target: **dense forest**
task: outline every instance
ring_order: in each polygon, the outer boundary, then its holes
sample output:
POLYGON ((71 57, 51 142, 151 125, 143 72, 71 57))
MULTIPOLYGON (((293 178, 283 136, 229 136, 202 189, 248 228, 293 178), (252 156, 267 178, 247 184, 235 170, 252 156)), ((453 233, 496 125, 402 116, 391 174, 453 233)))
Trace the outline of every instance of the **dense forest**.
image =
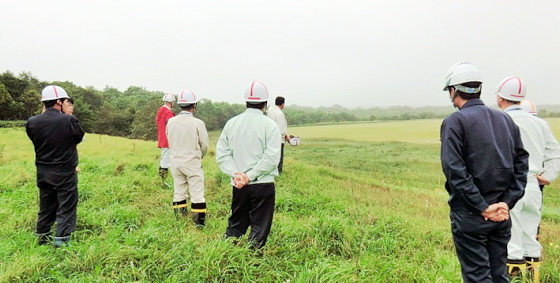
MULTIPOLYGON (((142 87, 132 86, 123 91, 108 86, 102 90, 98 90, 92 87, 82 87, 67 81, 60 81, 48 82, 39 80, 29 73, 22 73, 17 76, 7 70, 0 77, 0 126, 22 126, 29 117, 39 114, 42 108, 40 91, 47 85, 54 84, 63 87, 74 100, 75 106, 74 115, 78 117, 84 128, 87 132, 147 140, 156 140, 156 134, 155 115, 162 104, 161 99, 164 93, 160 91, 149 91, 142 87)), ((338 105, 327 107, 312 108, 288 104, 284 111, 290 126, 322 123, 422 119, 444 118, 454 110, 449 106, 416 108, 408 107, 368 108, 348 109, 338 105)), ((204 121, 209 131, 221 129, 230 118, 244 111, 244 104, 232 104, 224 102, 214 102, 204 98, 198 105, 196 116, 204 121)), ((560 112, 554 112, 550 110, 559 108, 543 108, 539 110, 539 117, 560 117, 560 112)), ((175 105, 174 112, 179 113, 179 108, 175 105)))

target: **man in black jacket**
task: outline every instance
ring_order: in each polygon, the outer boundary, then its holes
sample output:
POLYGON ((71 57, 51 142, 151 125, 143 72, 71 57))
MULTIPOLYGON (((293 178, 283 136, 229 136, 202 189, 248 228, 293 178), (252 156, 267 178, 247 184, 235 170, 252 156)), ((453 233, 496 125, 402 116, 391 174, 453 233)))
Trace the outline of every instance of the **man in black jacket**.
POLYGON ((528 163, 528 153, 524 150, 519 130, 511 118, 502 112, 486 107, 480 98, 482 82, 479 70, 469 63, 464 62, 456 64, 449 69, 444 88, 449 94, 453 105, 459 109, 444 120, 441 127, 441 160, 443 171, 447 179, 445 186, 449 194, 450 215, 453 238, 460 263, 464 282, 509 282, 506 264, 507 258, 507 245, 511 236, 511 222, 508 212, 523 195, 527 179, 528 163))
POLYGON ((40 245, 49 243, 51 239, 51 226, 57 221, 56 231, 54 239, 54 246, 59 247, 69 242, 71 233, 75 231, 78 196, 76 167, 78 162, 77 144, 83 140, 84 131, 76 117, 62 113, 63 106, 68 103, 69 98, 65 90, 58 86, 49 85, 42 90, 42 100, 45 106, 46 110, 43 114, 31 117, 26 124, 26 132, 33 144, 36 153, 37 185, 39 189, 40 205, 38 216, 36 232, 39 238, 38 242, 40 245))

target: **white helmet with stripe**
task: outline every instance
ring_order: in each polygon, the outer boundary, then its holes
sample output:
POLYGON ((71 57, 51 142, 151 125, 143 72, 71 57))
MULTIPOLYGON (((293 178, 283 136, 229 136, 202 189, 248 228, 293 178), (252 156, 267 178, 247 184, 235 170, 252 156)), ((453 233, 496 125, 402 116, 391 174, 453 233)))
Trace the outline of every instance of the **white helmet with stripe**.
POLYGON ((42 96, 41 101, 46 101, 55 100, 63 98, 69 98, 69 97, 65 90, 59 86, 53 85, 47 85, 42 91, 42 96))
POLYGON ((191 104, 197 103, 200 99, 196 97, 196 96, 193 91, 188 89, 185 89, 181 91, 177 98, 177 104, 179 104, 181 106, 185 106, 191 104))
POLYGON ((498 85, 495 92, 499 96, 510 101, 520 101, 524 99, 526 94, 526 87, 523 81, 518 77, 514 76, 510 76, 503 79, 498 85))
POLYGON ((175 100, 175 96, 171 93, 167 93, 162 97, 162 101, 165 102, 174 102, 175 100))
POLYGON ((254 81, 248 84, 244 95, 244 99, 246 102, 253 103, 259 103, 268 101, 269 97, 267 88, 264 84, 258 81, 254 81))
POLYGON ((525 111, 533 115, 537 115, 537 110, 536 106, 532 101, 528 100, 522 100, 520 103, 521 108, 525 111))

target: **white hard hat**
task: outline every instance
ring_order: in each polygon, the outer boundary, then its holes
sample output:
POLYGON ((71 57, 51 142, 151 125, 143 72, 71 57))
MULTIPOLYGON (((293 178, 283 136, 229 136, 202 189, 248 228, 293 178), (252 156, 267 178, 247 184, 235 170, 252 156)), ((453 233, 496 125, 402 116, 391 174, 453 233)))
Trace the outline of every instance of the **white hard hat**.
MULTIPOLYGON (((446 91, 449 86, 456 86, 464 83, 471 82, 478 82, 482 83, 482 77, 480 71, 473 65, 467 62, 459 62, 450 67, 448 71, 446 76, 444 85, 443 90, 446 91)), ((471 89, 463 92, 476 93, 480 91, 480 89, 471 89)), ((464 89, 458 89, 462 91, 464 89)))
POLYGON ((175 100, 175 96, 171 93, 167 93, 162 97, 162 101, 165 102, 174 102, 175 100))
POLYGON ((64 89, 59 86, 53 85, 47 85, 42 91, 42 96, 41 101, 45 101, 56 100, 62 98, 69 98, 69 97, 64 89))
POLYGON ((520 103, 521 108, 525 111, 533 115, 537 115, 537 108, 535 104, 532 101, 528 100, 522 100, 520 103))
POLYGON ((269 95, 268 96, 268 91, 265 85, 262 83, 258 81, 254 81, 248 84, 244 95, 244 99, 246 102, 255 103, 259 103, 268 101, 269 95))
POLYGON ((185 89, 181 91, 182 92, 178 95, 177 102, 178 104, 183 106, 186 105, 197 103, 199 100, 195 95, 193 91, 188 89, 185 89))
POLYGON ((496 94, 501 97, 508 100, 513 101, 522 101, 525 97, 526 91, 526 87, 523 81, 518 77, 514 76, 510 76, 505 78, 500 82, 496 88, 496 94))
POLYGON ((300 142, 300 138, 295 136, 290 136, 290 137, 289 141, 290 145, 295 146, 299 145, 300 142))

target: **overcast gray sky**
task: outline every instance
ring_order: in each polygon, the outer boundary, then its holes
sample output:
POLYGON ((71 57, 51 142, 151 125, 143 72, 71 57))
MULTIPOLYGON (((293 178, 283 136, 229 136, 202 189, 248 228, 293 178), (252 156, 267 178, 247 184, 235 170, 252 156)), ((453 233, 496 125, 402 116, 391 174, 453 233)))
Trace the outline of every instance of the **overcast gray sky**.
POLYGON ((317 107, 338 104, 348 108, 363 107, 450 105, 445 92, 441 91, 446 70, 457 61, 469 61, 480 69, 484 77, 483 98, 488 105, 495 105, 494 89, 501 79, 510 75, 522 76, 528 87, 528 98, 538 104, 560 104, 560 95, 554 94, 560 80, 560 0, 531 1, 521 0, 500 1, 488 0, 461 1, 447 0, 420 1, 410 0, 330 1, 293 0, 285 1, 244 0, 240 1, 121 0, 117 1, 0 0, 0 72, 30 72, 40 80, 53 81, 70 81, 81 86, 92 86, 100 90, 109 85, 123 91, 130 86, 142 86, 149 90, 176 93, 185 88, 191 89, 198 95, 216 102, 241 103, 245 86, 252 80, 260 80, 268 87, 271 97, 284 96, 287 104, 317 107))

